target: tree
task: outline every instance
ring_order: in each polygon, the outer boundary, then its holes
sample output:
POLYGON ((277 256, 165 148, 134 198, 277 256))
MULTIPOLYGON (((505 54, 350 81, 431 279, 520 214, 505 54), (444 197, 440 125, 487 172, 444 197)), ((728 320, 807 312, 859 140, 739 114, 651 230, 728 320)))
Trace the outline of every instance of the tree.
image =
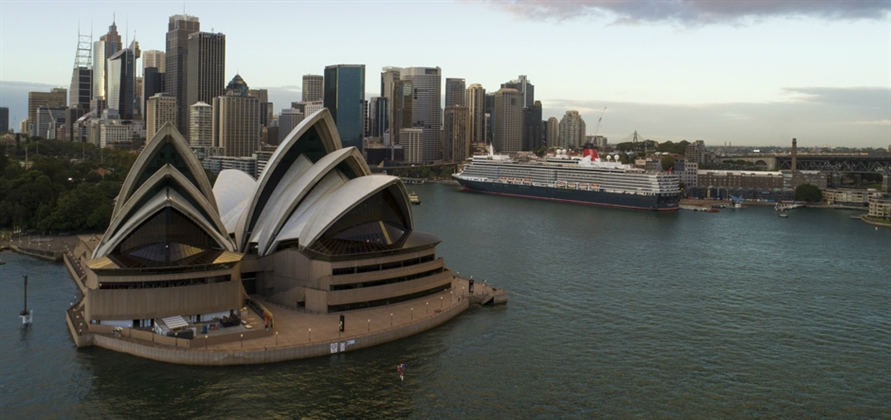
POLYGON ((821 190, 817 187, 813 185, 809 184, 802 184, 795 189, 794 198, 796 201, 811 202, 818 202, 822 201, 822 194, 821 190))
POLYGON ((670 155, 665 155, 667 156, 663 156, 661 160, 662 170, 667 171, 673 168, 675 161, 674 157, 670 155))

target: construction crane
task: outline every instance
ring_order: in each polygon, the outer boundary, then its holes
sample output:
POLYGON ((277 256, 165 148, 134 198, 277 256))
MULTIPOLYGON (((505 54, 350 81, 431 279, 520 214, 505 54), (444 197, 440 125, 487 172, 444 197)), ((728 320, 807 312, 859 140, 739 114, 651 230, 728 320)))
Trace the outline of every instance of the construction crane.
POLYGON ((599 129, 601 125, 602 119, 603 116, 607 108, 608 107, 604 107, 603 111, 601 113, 594 131, 593 136, 596 136, 599 129))

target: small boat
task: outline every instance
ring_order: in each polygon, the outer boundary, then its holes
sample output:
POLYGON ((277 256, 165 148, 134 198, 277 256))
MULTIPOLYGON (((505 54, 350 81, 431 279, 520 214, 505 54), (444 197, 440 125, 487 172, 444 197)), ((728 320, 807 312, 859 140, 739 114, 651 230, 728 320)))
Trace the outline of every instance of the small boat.
POLYGON ((419 205, 422 203, 421 202, 418 196, 415 192, 411 192, 409 195, 409 199, 411 204, 415 205, 419 205))
POLYGON ((788 213, 784 211, 778 214, 780 218, 788 218, 788 213))

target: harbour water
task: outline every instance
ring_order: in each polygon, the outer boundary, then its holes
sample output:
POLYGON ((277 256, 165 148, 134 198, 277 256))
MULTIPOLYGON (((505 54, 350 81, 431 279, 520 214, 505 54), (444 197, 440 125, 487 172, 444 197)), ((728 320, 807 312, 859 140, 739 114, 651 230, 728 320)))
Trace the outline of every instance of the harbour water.
POLYGON ((891 416, 891 232, 848 218, 850 211, 815 209, 792 210, 788 219, 778 218, 772 208, 749 208, 736 211, 649 213, 467 193, 448 185, 413 185, 423 204, 413 208, 417 229, 437 233, 443 240, 437 251, 454 271, 510 290, 507 306, 472 309, 445 325, 413 337, 369 349, 322 358, 256 366, 215 368, 168 365, 96 348, 74 349, 67 334, 63 313, 78 291, 61 266, 4 251, 0 268, 0 415, 4 418, 354 418, 407 418, 786 417, 823 417, 875 418, 891 416), (34 326, 24 330, 17 315, 22 306, 22 273, 29 274, 29 307, 34 309, 34 326), (403 361, 408 367, 404 382, 399 380, 395 366, 403 361))

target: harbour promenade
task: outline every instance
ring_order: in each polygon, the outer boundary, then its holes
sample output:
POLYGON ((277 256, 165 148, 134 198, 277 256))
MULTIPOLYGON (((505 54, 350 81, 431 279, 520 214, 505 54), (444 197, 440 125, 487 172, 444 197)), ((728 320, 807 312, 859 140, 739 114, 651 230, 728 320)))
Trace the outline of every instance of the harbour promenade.
MULTIPOLYGON (((158 361, 178 364, 223 366, 268 363, 315 357, 361 349, 404 338, 435 327, 457 316, 472 306, 507 303, 507 291, 477 283, 473 295, 469 291, 469 280, 454 275, 450 289, 418 299, 372 308, 333 313, 313 313, 284 307, 264 300, 257 296, 245 297, 272 314, 272 326, 267 329, 261 312, 247 308, 242 317, 242 325, 208 331, 199 331, 196 337, 189 339, 161 336, 146 329, 114 328, 105 325, 85 324, 83 320, 83 301, 74 303, 67 313, 66 319, 70 333, 77 347, 96 346, 158 361), (344 314, 344 330, 340 331, 340 314, 344 314)), ((83 270, 76 259, 66 252, 64 260, 69 273, 83 291, 83 270)))

